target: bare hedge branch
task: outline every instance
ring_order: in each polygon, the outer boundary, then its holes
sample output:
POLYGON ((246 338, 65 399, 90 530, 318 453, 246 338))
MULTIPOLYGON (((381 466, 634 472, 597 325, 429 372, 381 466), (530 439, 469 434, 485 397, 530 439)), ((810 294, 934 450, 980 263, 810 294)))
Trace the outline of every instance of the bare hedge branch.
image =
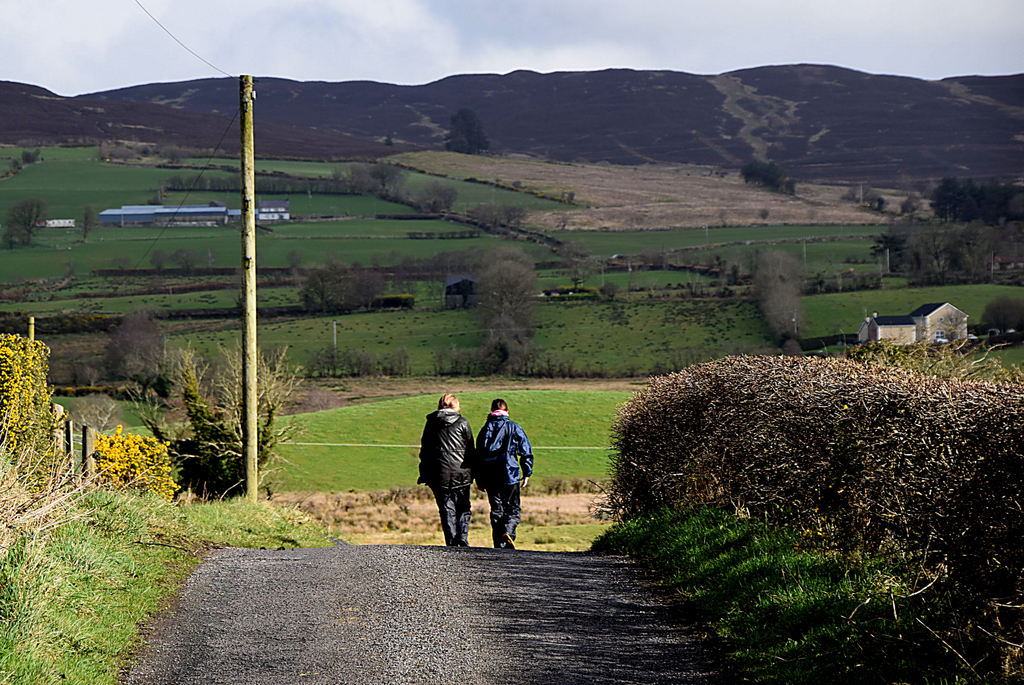
POLYGON ((621 408, 613 428, 614 462, 611 503, 622 517, 659 507, 732 506, 753 516, 824 533, 834 546, 843 550, 893 553, 910 569, 919 569, 919 587, 935 582, 928 596, 945 596, 960 618, 956 639, 971 645, 976 658, 1002 661, 1004 672, 1024 673, 1021 650, 1010 645, 1024 640, 1024 385, 930 378, 906 370, 839 359, 736 356, 690 367, 682 372, 651 379, 646 389, 621 408))

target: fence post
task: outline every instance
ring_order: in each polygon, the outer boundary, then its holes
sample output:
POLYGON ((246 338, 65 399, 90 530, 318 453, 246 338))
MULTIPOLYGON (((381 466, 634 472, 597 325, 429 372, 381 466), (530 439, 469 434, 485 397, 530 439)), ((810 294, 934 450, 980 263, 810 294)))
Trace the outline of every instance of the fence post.
POLYGON ((86 478, 90 478, 96 475, 96 465, 94 453, 95 449, 95 432, 90 426, 82 425, 82 461, 84 468, 84 474, 86 478))
POLYGON ((63 461, 68 455, 69 451, 65 445, 64 423, 65 419, 65 411, 63 406, 55 403, 50 405, 54 414, 53 439, 55 455, 59 456, 63 461))
POLYGON ((82 479, 82 469, 83 465, 81 460, 75 458, 74 439, 74 422, 69 415, 63 425, 64 441, 66 445, 67 454, 70 458, 74 480, 76 484, 80 484, 82 479))

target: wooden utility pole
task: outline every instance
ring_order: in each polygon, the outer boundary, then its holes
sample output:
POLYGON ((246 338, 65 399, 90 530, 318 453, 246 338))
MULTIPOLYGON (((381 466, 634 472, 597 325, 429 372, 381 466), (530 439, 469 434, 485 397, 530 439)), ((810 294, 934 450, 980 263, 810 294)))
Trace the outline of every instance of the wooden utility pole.
POLYGON ((258 473, 258 419, 256 301, 256 253, 255 236, 256 232, 253 115, 252 109, 254 97, 252 76, 240 76, 241 161, 242 185, 242 263, 244 296, 243 301, 243 402, 242 433, 246 475, 246 498, 253 503, 257 500, 258 473))

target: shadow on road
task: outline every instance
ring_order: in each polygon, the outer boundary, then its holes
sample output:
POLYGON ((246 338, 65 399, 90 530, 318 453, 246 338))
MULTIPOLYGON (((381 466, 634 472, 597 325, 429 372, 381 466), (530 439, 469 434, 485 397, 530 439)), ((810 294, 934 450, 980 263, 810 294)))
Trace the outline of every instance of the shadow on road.
POLYGON ((475 568, 491 577, 479 586, 487 589, 486 612, 493 616, 491 644, 507 644, 518 671, 517 682, 656 683, 718 683, 718 677, 694 628, 680 624, 678 614, 643 587, 638 570, 626 559, 581 553, 562 553, 492 550, 472 550, 481 557, 475 568))

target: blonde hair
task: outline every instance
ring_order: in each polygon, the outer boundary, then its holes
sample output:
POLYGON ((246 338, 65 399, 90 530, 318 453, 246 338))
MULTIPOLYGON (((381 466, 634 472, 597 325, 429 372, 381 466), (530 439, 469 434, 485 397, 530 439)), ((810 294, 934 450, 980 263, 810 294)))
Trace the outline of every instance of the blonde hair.
POLYGON ((438 410, 449 408, 457 412, 460 411, 460 403, 457 397, 453 394, 449 393, 445 393, 440 399, 438 403, 438 410))

